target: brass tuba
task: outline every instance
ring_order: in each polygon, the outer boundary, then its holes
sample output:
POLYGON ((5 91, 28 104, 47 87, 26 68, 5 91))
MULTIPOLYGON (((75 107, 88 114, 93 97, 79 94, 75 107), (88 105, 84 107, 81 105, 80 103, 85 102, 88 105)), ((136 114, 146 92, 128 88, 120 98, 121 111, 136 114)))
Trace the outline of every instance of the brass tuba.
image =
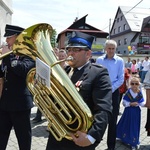
POLYGON ((51 37, 53 29, 49 24, 41 23, 42 24, 37 24, 30 27, 23 31, 17 38, 13 46, 13 53, 20 55, 25 55, 30 57, 35 60, 38 58, 49 66, 51 71, 50 76, 50 88, 46 86, 44 82, 39 82, 41 81, 36 79, 36 67, 30 70, 27 76, 27 85, 30 91, 33 95, 34 102, 46 118, 48 122, 48 127, 53 136, 60 142, 62 138, 66 138, 72 141, 70 133, 76 134, 74 133, 79 130, 85 132, 89 129, 93 121, 93 117, 90 110, 79 94, 77 90, 66 73, 61 67, 51 45, 51 37))

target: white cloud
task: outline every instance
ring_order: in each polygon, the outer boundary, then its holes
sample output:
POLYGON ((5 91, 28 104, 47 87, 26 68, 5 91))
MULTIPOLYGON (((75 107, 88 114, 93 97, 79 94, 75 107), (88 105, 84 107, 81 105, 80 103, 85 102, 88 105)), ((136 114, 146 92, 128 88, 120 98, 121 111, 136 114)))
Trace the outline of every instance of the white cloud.
MULTIPOLYGON (((109 20, 110 18, 114 18, 118 8, 118 6, 135 6, 138 2, 139 4, 140 0, 92 0, 77 0, 73 1, 69 0, 20 0, 13 0, 13 10, 14 12, 12 20, 12 24, 19 25, 26 28, 37 23, 47 23, 51 24, 54 29, 56 29, 57 33, 58 33, 69 27, 73 22, 76 17, 80 18, 88 14, 87 18, 86 19, 86 23, 87 23, 97 28, 105 31, 108 32, 109 20)), ((139 7, 143 7, 147 8, 149 3, 149 0, 144 0, 137 6, 139 7)))

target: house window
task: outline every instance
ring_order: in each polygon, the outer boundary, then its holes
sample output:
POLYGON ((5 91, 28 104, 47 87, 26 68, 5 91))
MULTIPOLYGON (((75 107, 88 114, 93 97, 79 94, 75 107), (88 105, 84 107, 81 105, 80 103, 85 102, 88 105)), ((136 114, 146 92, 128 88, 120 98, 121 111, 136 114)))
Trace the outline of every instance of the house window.
POLYGON ((124 41, 124 45, 128 44, 127 43, 127 38, 125 38, 124 41))
POLYGON ((121 31, 121 26, 119 26, 118 29, 118 33, 122 32, 121 31))
POLYGON ((80 26, 79 29, 84 29, 84 26, 80 26))
POLYGON ((123 20, 123 16, 121 16, 120 20, 122 21, 123 20))
POLYGON ((117 18, 117 22, 119 22, 119 18, 117 18))
POLYGON ((127 28, 127 25, 125 23, 124 25, 124 30, 128 29, 127 28))
POLYGON ((72 37, 72 33, 67 33, 67 39, 70 39, 72 37))
POLYGON ((91 29, 87 26, 80 26, 79 29, 91 29))
POLYGON ((144 43, 150 43, 150 38, 148 37, 142 37, 141 42, 144 43))
POLYGON ((121 40, 118 40, 118 46, 122 45, 121 44, 121 40))
POLYGON ((89 27, 85 26, 85 29, 91 29, 89 27))
POLYGON ((114 29, 114 34, 116 34, 115 31, 116 33, 116 29, 114 29))

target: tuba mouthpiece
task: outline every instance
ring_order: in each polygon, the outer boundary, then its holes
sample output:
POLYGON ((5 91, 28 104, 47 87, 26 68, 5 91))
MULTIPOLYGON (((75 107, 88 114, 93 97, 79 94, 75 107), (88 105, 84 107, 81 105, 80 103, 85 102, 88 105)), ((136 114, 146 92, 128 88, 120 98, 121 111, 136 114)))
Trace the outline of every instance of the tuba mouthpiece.
POLYGON ((56 65, 56 64, 60 64, 61 62, 68 61, 72 61, 74 58, 71 56, 68 57, 68 58, 58 61, 50 66, 52 67, 56 65))
POLYGON ((70 56, 65 60, 68 61, 72 61, 74 58, 71 56, 70 56))

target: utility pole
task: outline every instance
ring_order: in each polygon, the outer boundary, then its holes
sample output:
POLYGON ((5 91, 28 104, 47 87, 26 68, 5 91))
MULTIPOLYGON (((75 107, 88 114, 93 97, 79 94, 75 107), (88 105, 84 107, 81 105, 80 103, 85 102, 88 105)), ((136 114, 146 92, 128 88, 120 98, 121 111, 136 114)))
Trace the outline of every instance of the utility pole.
POLYGON ((109 20, 109 38, 110 40, 110 36, 111 32, 110 34, 111 30, 111 17, 109 20))

